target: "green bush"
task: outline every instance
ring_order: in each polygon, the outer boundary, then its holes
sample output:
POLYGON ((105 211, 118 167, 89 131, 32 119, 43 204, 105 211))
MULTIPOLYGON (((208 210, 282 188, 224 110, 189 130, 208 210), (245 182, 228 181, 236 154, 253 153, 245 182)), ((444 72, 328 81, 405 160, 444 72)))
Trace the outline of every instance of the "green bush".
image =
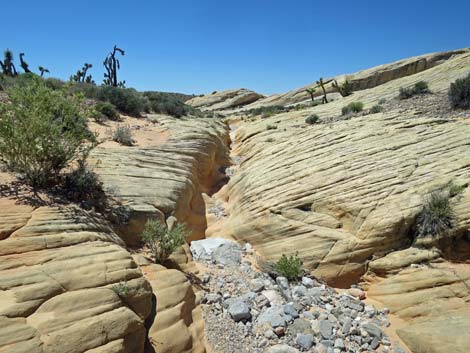
POLYGON ((276 270, 281 276, 285 277, 290 280, 294 280, 300 277, 302 273, 302 262, 300 258, 296 255, 286 256, 284 253, 275 265, 276 270))
POLYGON ((319 120, 319 116, 316 114, 312 114, 314 115, 311 115, 305 119, 305 121, 306 123, 311 125, 316 124, 319 120))
POLYGON ((188 235, 188 231, 184 224, 178 224, 170 230, 168 227, 157 220, 148 220, 141 235, 141 239, 150 250, 154 258, 157 263, 162 263, 180 246, 184 244, 185 240, 188 235))
POLYGON ((251 115, 255 116, 260 115, 264 118, 281 113, 287 111, 289 111, 289 109, 283 106, 279 105, 274 105, 272 106, 265 106, 257 108, 251 109, 247 112, 251 115))
POLYGON ((160 92, 150 92, 144 92, 144 96, 149 100, 150 110, 155 113, 170 115, 178 118, 187 115, 200 113, 198 110, 184 103, 184 96, 180 94, 160 92))
POLYGON ((457 79, 455 82, 451 83, 448 93, 449 98, 451 103, 451 105, 455 110, 455 108, 466 109, 470 109, 470 72, 465 78, 457 79))
POLYGON ((98 102, 94 107, 95 110, 100 114, 109 120, 118 121, 120 120, 120 115, 115 106, 112 104, 108 102, 98 102))
POLYGON ((386 103, 386 99, 385 98, 381 98, 378 102, 379 105, 381 105, 385 103, 386 103))
POLYGON ((94 135, 87 129, 85 116, 80 107, 81 102, 77 97, 68 95, 61 90, 52 90, 38 77, 34 77, 15 85, 7 91, 11 103, 0 105, 0 155, 10 169, 23 175, 26 182, 35 187, 45 186, 57 180, 59 174, 69 163, 93 147, 96 140, 94 135))
POLYGON ((78 160, 78 167, 70 173, 66 175, 64 183, 64 188, 68 199, 75 202, 80 202, 84 208, 89 209, 94 208, 101 210, 106 204, 106 197, 103 190, 103 185, 99 180, 97 175, 88 168, 84 159, 78 160))
POLYGON ((136 117, 140 117, 143 112, 148 112, 150 108, 150 104, 147 98, 140 93, 135 90, 130 88, 126 88, 106 86, 100 86, 97 92, 97 99, 102 101, 106 101, 111 103, 121 112, 128 115, 136 117))
POLYGON ((129 126, 118 126, 114 132, 113 135, 113 140, 118 143, 124 145, 128 146, 132 146, 134 144, 134 140, 132 134, 132 132, 129 126))
POLYGON ((352 113, 357 113, 362 111, 363 109, 363 103, 361 102, 352 102, 346 106, 345 105, 342 109, 342 115, 346 115, 352 113))
POLYGON ((436 236, 444 233, 453 227, 455 218, 453 209, 450 203, 449 193, 442 190, 432 192, 427 198, 423 208, 417 219, 417 236, 422 237, 427 235, 436 236))
POLYGON ((370 110, 371 113, 374 114, 378 113, 383 111, 383 107, 382 106, 377 104, 378 105, 374 105, 370 110))
POLYGON ((402 86, 399 90, 399 99, 407 99, 412 97, 413 96, 421 94, 430 93, 427 82, 423 81, 418 81, 420 82, 415 83, 413 87, 407 88, 403 88, 402 86))

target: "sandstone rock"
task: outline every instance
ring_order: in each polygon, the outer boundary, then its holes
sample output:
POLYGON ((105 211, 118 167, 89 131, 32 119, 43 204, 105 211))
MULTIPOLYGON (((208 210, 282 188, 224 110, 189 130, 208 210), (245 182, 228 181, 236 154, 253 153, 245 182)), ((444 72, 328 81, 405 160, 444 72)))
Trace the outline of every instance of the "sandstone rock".
POLYGON ((348 294, 352 295, 352 296, 361 300, 365 299, 366 297, 366 295, 364 291, 358 288, 351 288, 349 289, 348 290, 348 294))
POLYGON ((196 97, 191 99, 186 102, 186 104, 199 108, 203 110, 219 110, 239 107, 247 104, 252 103, 264 96, 249 90, 243 89, 237 89, 235 90, 230 90, 218 92, 200 97, 196 97))
POLYGON ((34 210, 19 206, 2 198, 1 202, 5 207, 0 207, 0 218, 5 237, 0 242, 0 287, 2 291, 0 303, 0 351, 17 352, 63 352, 67 346, 67 352, 76 353, 88 350, 105 351, 110 347, 119 352, 143 352, 145 337, 144 321, 151 311, 151 291, 140 270, 124 247, 124 243, 103 220, 94 214, 74 207, 41 207, 34 210), (115 286, 123 282, 127 288, 126 292, 118 293, 115 286), (2 217, 3 212, 23 214, 17 217, 2 217))

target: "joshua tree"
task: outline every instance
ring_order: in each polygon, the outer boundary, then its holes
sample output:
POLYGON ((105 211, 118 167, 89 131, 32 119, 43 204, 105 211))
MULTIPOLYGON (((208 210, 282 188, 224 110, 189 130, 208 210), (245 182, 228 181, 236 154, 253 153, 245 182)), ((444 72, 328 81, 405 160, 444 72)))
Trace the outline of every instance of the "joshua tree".
POLYGON ((94 83, 94 82, 91 75, 86 76, 88 69, 92 68, 92 64, 86 63, 85 63, 81 70, 77 70, 77 73, 71 77, 71 80, 77 82, 81 82, 94 83))
POLYGON ((17 72, 15 67, 13 63, 13 54, 8 48, 4 53, 4 58, 3 62, 1 61, 0 60, 0 65, 2 69, 3 74, 7 76, 16 76, 17 72))
POLYGON ((315 83, 320 86, 323 92, 323 96, 322 101, 323 104, 328 103, 327 97, 326 95, 326 91, 324 85, 323 78, 321 78, 315 83))
POLYGON ((31 73, 31 70, 29 70, 29 65, 25 62, 23 58, 25 54, 24 53, 20 53, 19 56, 20 60, 20 64, 25 73, 31 73))
POLYGON ((124 50, 120 49, 115 45, 112 52, 110 52, 103 62, 106 72, 104 76, 103 84, 116 87, 122 87, 125 85, 125 81, 118 82, 117 77, 117 70, 120 69, 120 63, 115 54, 120 53, 123 57, 125 54, 124 50))
POLYGON ((313 103, 314 100, 314 94, 316 91, 316 89, 312 87, 313 88, 308 88, 305 90, 310 96, 313 103))
POLYGON ((346 79, 340 86, 335 79, 334 81, 333 79, 332 85, 341 95, 343 97, 349 96, 352 92, 352 87, 349 81, 346 79))
POLYGON ((40 72, 40 76, 43 77, 44 73, 49 73, 51 72, 47 69, 41 66, 38 67, 38 68, 40 72))

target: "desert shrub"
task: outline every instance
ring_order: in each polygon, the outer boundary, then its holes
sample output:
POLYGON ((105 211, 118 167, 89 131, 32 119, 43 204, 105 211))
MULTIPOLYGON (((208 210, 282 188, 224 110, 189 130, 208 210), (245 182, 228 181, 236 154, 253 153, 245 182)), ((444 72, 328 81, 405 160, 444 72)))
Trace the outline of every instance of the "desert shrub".
POLYGON ((68 95, 61 90, 52 90, 38 77, 17 84, 7 91, 11 103, 0 105, 0 155, 10 169, 23 175, 26 182, 35 187, 44 186, 56 180, 61 170, 73 160, 92 147, 95 141, 95 137, 87 128, 85 115, 80 107, 80 101, 78 97, 68 95))
POLYGON ((120 116, 119 113, 114 105, 108 102, 98 102, 94 107, 95 110, 100 114, 106 118, 110 120, 116 121, 120 120, 120 116))
POLYGON ((62 80, 55 78, 48 78, 44 79, 45 84, 50 88, 56 90, 62 89, 63 88, 65 84, 62 80))
POLYGON ((363 109, 363 103, 361 102, 352 102, 346 106, 345 105, 342 109, 342 115, 345 115, 350 113, 354 113, 361 112, 363 109))
POLYGON ((149 111, 150 104, 147 98, 142 94, 136 91, 135 89, 106 86, 101 86, 98 92, 98 99, 102 101, 106 101, 111 103, 120 111, 126 114, 137 117, 141 116, 142 113, 149 111))
POLYGON ((163 263, 179 246, 183 245, 188 234, 188 231, 184 224, 178 224, 170 229, 159 221, 150 219, 152 220, 148 220, 140 237, 145 244, 150 250, 154 258, 157 263, 163 263))
POLYGON ((412 97, 413 96, 420 94, 430 93, 427 82, 423 81, 418 81, 420 82, 415 83, 413 87, 405 88, 401 87, 399 90, 399 99, 407 99, 412 97))
POLYGON ((187 115, 192 114, 196 114, 198 110, 184 103, 183 99, 186 97, 180 94, 160 92, 150 92, 144 92, 144 95, 149 101, 150 110, 155 113, 170 115, 178 118, 187 115))
POLYGON ((385 103, 386 101, 386 99, 385 98, 381 98, 378 102, 379 105, 381 105, 385 103))
POLYGON ((300 277, 302 273, 302 262, 300 258, 296 255, 286 256, 284 253, 275 265, 276 270, 281 276, 285 277, 290 280, 294 280, 300 277))
POLYGON ((319 120, 319 116, 316 114, 312 114, 314 115, 311 115, 305 119, 305 123, 312 125, 317 123, 319 120))
POLYGON ((430 193, 426 198, 424 206, 417 219, 417 236, 420 237, 428 235, 434 236, 441 235, 453 227, 455 218, 453 209, 450 203, 450 196, 448 192, 441 190, 430 193))
POLYGON ((266 130, 273 130, 277 129, 277 126, 275 125, 271 125, 269 124, 266 126, 266 130))
POLYGON ((128 294, 130 290, 128 283, 124 281, 122 281, 118 284, 113 286, 112 289, 119 297, 126 297, 128 294))
POLYGON ((265 106, 257 108, 251 109, 247 112, 250 114, 254 116, 260 115, 264 118, 278 114, 282 112, 288 111, 289 109, 283 106, 279 105, 274 105, 272 106, 265 106))
POLYGON ((89 209, 93 207, 97 209, 102 209, 106 203, 106 198, 103 190, 103 186, 94 172, 89 169, 84 159, 78 160, 78 167, 70 173, 65 176, 64 187, 67 198, 72 201, 81 203, 83 207, 89 209))
POLYGON ((382 106, 377 104, 378 105, 374 105, 370 110, 371 113, 374 114, 378 113, 382 111, 383 111, 383 107, 382 106))
POLYGON ((122 145, 131 146, 134 144, 134 140, 132 134, 132 132, 129 126, 118 126, 114 132, 112 137, 115 142, 117 142, 122 145))
POLYGON ((275 141, 275 139, 273 138, 269 138, 265 140, 267 141, 265 142, 271 143, 275 141))
POLYGON ((451 83, 448 93, 452 108, 470 109, 470 72, 465 78, 457 79, 455 82, 451 83))

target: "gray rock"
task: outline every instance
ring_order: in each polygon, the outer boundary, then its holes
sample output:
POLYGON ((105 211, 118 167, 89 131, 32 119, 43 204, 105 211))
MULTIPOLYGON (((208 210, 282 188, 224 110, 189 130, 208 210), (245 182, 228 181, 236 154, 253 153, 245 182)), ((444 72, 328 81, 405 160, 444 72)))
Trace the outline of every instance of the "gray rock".
POLYGON ((319 323, 319 331, 322 337, 326 339, 331 339, 333 335, 333 325, 330 321, 326 320, 320 320, 319 323))
POLYGON ((270 347, 267 351, 267 353, 299 353, 299 350, 296 349, 285 344, 280 344, 270 347))
POLYGON ((315 319, 314 318, 314 315, 309 311, 304 311, 302 314, 304 318, 311 320, 315 319))
POLYGON ((221 238, 209 238, 201 240, 192 241, 190 245, 190 250, 194 260, 199 261, 203 260, 207 261, 211 260, 211 256, 213 251, 217 248, 223 244, 231 243, 229 240, 221 238))
POLYGON ((277 307, 272 307, 268 308, 258 316, 257 323, 257 324, 261 326, 265 324, 269 324, 272 328, 281 327, 286 327, 287 323, 285 316, 283 315, 283 311, 282 307, 281 307, 275 306, 277 307))
POLYGON ((307 295, 307 288, 305 286, 301 285, 302 286, 297 286, 293 287, 292 291, 292 295, 298 297, 303 297, 307 295))
POLYGON ((378 348, 380 344, 380 340, 376 337, 375 336, 370 344, 370 347, 374 350, 378 348))
POLYGON ((264 283, 262 280, 257 279, 252 281, 250 286, 253 292, 258 293, 262 291, 265 288, 264 283))
POLYGON ((335 348, 339 348, 339 349, 343 350, 345 347, 343 339, 339 338, 337 338, 336 340, 335 338, 334 346, 335 348))
POLYGON ((376 325, 372 323, 364 323, 362 324, 361 325, 361 329, 365 330, 369 335, 373 337, 378 337, 376 338, 381 339, 383 334, 380 328, 376 325))
POLYGON ((276 278, 276 282, 279 286, 280 288, 285 290, 289 289, 289 283, 287 279, 287 278, 280 276, 276 278))
POLYGON ((241 257, 242 255, 240 247, 237 243, 229 242, 221 245, 212 251, 211 257, 214 262, 221 265, 226 266, 233 266, 241 264, 241 257))
POLYGON ((254 300, 255 304, 260 308, 262 308, 268 305, 269 304, 269 300, 263 295, 258 295, 254 300))
POLYGON ((290 316, 291 317, 295 319, 299 317, 298 311, 296 309, 292 304, 286 304, 282 306, 285 314, 290 316))
POLYGON ((220 302, 222 298, 219 294, 213 293, 209 293, 204 296, 204 301, 209 304, 213 304, 217 302, 220 302))
POLYGON ((352 320, 349 318, 345 318, 342 328, 342 331, 344 335, 348 335, 350 333, 352 324, 352 320))
POLYGON ((307 334, 312 332, 312 330, 310 322, 304 319, 295 319, 293 323, 288 327, 288 334, 293 337, 295 337, 300 333, 307 334))
POLYGON ((310 278, 306 277, 302 277, 302 284, 306 287, 310 288, 314 286, 315 282, 310 278))
POLYGON ((250 309, 248 305, 242 300, 237 300, 230 305, 228 309, 229 313, 233 320, 237 322, 243 320, 249 320, 251 317, 250 309))
POLYGON ((264 337, 268 338, 269 339, 273 339, 277 337, 273 330, 269 329, 264 332, 264 337))
POLYGON ((311 334, 304 334, 300 333, 298 334, 297 334, 295 342, 301 347, 304 349, 309 349, 313 346, 314 340, 313 335, 311 334))

